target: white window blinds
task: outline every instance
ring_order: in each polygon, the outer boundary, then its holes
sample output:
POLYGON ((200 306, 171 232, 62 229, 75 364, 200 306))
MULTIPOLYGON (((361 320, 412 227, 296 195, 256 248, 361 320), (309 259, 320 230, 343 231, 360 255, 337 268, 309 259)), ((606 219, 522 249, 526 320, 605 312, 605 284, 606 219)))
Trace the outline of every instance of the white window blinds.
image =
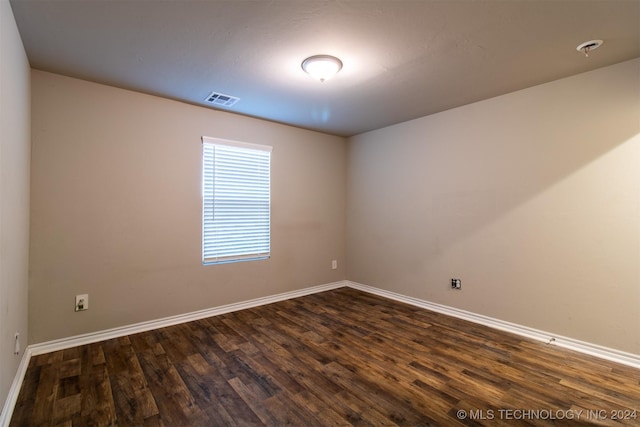
POLYGON ((203 137, 203 262, 207 264, 259 259, 264 259, 270 257, 270 160, 272 147, 211 138, 203 137))

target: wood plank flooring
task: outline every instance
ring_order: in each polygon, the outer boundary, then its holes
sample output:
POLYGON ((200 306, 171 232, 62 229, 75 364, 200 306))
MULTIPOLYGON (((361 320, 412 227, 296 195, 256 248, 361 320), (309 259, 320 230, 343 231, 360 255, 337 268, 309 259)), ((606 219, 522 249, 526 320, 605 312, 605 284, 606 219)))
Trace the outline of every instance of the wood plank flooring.
POLYGON ((537 425, 640 425, 640 370, 609 362, 347 288, 330 291, 174 326, 32 357, 10 426, 318 426, 537 425))

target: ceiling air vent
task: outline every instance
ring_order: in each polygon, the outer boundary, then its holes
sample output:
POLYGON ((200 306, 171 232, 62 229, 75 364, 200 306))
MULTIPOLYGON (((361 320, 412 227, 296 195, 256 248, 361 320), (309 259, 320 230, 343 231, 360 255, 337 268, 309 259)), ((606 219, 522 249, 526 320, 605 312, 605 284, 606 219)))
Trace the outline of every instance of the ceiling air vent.
POLYGON ((240 100, 240 98, 235 97, 228 95, 223 94, 216 92, 212 92, 206 97, 205 102, 214 105, 218 105, 226 107, 230 107, 240 100))

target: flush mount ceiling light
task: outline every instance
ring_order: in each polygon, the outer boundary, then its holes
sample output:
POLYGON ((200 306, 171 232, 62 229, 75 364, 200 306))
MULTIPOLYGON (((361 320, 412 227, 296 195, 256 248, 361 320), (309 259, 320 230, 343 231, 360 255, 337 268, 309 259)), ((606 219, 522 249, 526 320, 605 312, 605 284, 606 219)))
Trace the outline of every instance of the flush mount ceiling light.
POLYGON ((588 53, 593 50, 597 49, 599 47, 603 44, 603 40, 592 40, 583 43, 577 46, 576 50, 585 54, 585 57, 588 57, 588 53))
POLYGON ((340 59, 329 55, 316 55, 305 59, 302 63, 302 69, 313 77, 323 82, 334 76, 337 72, 341 70, 343 64, 340 59))

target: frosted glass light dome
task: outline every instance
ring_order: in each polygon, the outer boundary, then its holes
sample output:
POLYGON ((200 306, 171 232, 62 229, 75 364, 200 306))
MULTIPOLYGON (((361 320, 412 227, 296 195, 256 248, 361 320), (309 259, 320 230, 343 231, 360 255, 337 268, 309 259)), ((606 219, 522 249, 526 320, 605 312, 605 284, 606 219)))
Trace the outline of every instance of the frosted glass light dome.
POLYGON ((334 76, 337 72, 341 70, 343 64, 338 58, 328 55, 316 55, 305 59, 302 63, 302 69, 313 77, 323 82, 334 76))

